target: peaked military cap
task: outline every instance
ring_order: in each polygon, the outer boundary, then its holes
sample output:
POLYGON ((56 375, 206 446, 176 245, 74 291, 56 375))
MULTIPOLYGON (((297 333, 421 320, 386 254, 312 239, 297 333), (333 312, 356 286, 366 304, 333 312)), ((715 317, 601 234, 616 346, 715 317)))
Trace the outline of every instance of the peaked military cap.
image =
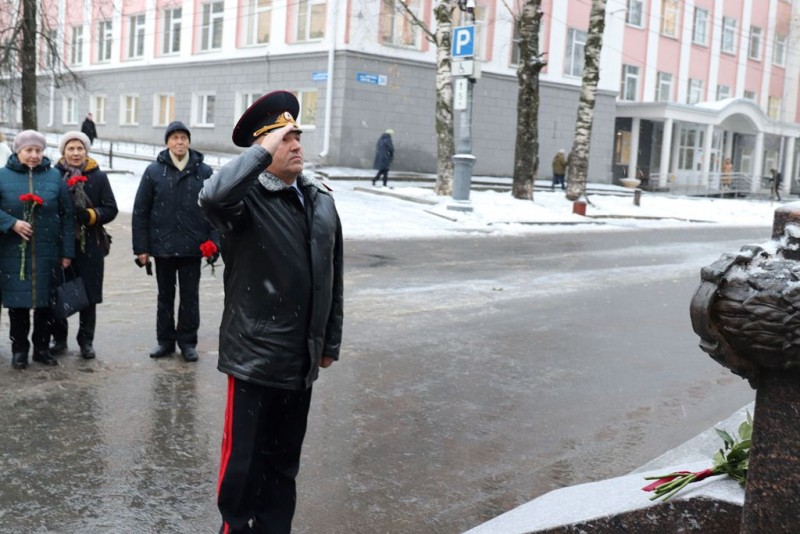
POLYGON ((241 116, 232 133, 232 140, 235 145, 242 147, 248 147, 260 136, 290 123, 298 126, 296 121, 299 111, 299 103, 297 99, 292 93, 285 91, 274 91, 263 96, 254 102, 241 116))

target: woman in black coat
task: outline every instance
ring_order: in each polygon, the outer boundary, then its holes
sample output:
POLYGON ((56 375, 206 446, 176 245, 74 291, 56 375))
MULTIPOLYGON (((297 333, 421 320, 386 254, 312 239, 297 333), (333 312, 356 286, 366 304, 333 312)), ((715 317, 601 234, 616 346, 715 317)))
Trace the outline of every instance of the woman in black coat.
POLYGON ((387 129, 380 137, 376 145, 376 151, 373 168, 379 170, 372 182, 373 187, 378 179, 382 179, 383 185, 387 187, 388 179, 388 174, 393 160, 394 150, 392 139, 394 132, 392 129, 387 129))
MULTIPOLYGON (((96 161, 88 156, 91 141, 83 132, 71 131, 63 135, 59 145, 62 156, 56 166, 68 187, 74 204, 75 254, 73 264, 77 274, 83 278, 90 305, 79 313, 79 328, 76 338, 82 358, 93 359, 96 355, 93 345, 96 322, 96 305, 102 302, 102 290, 104 274, 104 259, 111 241, 103 226, 115 219, 118 213, 117 204, 106 173, 101 170, 96 161)), ((50 348, 52 354, 57 355, 67 350, 68 320, 56 320, 53 330, 53 343, 50 348)))

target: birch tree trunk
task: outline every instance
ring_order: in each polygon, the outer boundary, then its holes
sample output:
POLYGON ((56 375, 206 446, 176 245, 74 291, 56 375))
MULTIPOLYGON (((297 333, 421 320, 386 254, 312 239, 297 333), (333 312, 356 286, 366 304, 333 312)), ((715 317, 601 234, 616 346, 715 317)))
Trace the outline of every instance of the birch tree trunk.
POLYGON ((605 16, 606 0, 592 0, 588 33, 585 45, 584 56, 584 70, 573 144, 569 159, 569 165, 566 198, 573 201, 579 199, 586 191, 587 176, 594 108, 599 77, 599 67, 602 48, 602 41, 605 24, 605 16))
POLYGON ((524 0, 520 13, 515 19, 519 37, 519 63, 517 71, 518 85, 517 119, 512 194, 514 198, 533 200, 533 184, 538 168, 538 113, 540 97, 539 90, 539 73, 546 64, 539 53, 539 34, 542 15, 541 0, 524 0))
POLYGON ((436 20, 435 43, 437 48, 436 53, 436 85, 435 124, 437 143, 437 177, 434 190, 437 195, 448 196, 452 194, 454 175, 454 167, 453 156, 455 151, 454 142, 453 119, 453 96, 451 66, 451 39, 453 4, 450 0, 439 1, 434 10, 434 15, 436 20))
POLYGON ((434 190, 437 195, 445 196, 452 194, 454 175, 453 157, 455 150, 454 143, 452 102, 453 98, 451 66, 451 43, 452 15, 456 5, 455 0, 439 0, 434 7, 434 17, 436 21, 436 27, 434 31, 410 9, 406 0, 397 0, 397 9, 409 23, 418 28, 429 42, 436 46, 435 103, 435 125, 437 144, 437 177, 434 190))

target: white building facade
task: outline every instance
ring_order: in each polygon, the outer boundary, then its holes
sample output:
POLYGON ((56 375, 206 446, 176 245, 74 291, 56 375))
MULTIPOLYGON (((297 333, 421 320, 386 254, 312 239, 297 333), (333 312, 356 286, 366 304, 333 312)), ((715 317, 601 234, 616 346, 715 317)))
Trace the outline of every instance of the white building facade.
MULTIPOLYGON (((230 133, 240 114, 256 97, 276 89, 288 89, 299 96, 307 159, 332 165, 371 167, 375 139, 387 128, 395 129, 396 169, 429 172, 436 169, 434 114, 435 48, 401 12, 398 0, 46 0, 40 7, 48 16, 64 62, 84 80, 84 87, 56 86, 43 65, 52 60, 43 49, 39 81, 39 129, 57 132, 77 128, 87 112, 93 112, 101 139, 162 143, 164 127, 172 120, 181 120, 191 127, 193 145, 200 150, 231 151, 230 133)), ((797 177, 798 77, 797 0, 608 0, 589 172, 592 181, 610 182, 625 176, 640 176, 646 187, 719 187, 725 157, 731 157, 735 173, 753 190, 764 186, 759 177, 775 167, 791 178, 797 177)), ((517 90, 514 15, 519 5, 499 0, 476 0, 476 57, 483 73, 474 88, 473 147, 476 173, 509 175, 513 170, 517 90)), ((550 159, 559 150, 571 147, 579 96, 590 1, 544 0, 540 47, 548 64, 540 76, 539 177, 550 177, 550 159)), ((0 95, 0 124, 17 127, 21 116, 13 94, 0 95)), ((408 0, 410 9, 433 31, 435 0, 408 0)), ((456 8, 454 26, 465 24, 463 14, 456 8)))

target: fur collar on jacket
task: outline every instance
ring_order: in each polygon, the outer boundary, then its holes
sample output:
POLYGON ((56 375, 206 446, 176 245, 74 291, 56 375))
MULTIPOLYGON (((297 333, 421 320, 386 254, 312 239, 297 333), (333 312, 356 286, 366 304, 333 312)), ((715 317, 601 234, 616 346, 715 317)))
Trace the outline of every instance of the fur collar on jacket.
MULTIPOLYGON (((293 186, 288 185, 275 175, 265 170, 258 178, 260 183, 267 191, 274 192, 280 191, 291 187, 293 186)), ((325 193, 329 193, 331 189, 317 179, 311 177, 301 173, 297 178, 298 185, 301 187, 311 186, 325 193)))

